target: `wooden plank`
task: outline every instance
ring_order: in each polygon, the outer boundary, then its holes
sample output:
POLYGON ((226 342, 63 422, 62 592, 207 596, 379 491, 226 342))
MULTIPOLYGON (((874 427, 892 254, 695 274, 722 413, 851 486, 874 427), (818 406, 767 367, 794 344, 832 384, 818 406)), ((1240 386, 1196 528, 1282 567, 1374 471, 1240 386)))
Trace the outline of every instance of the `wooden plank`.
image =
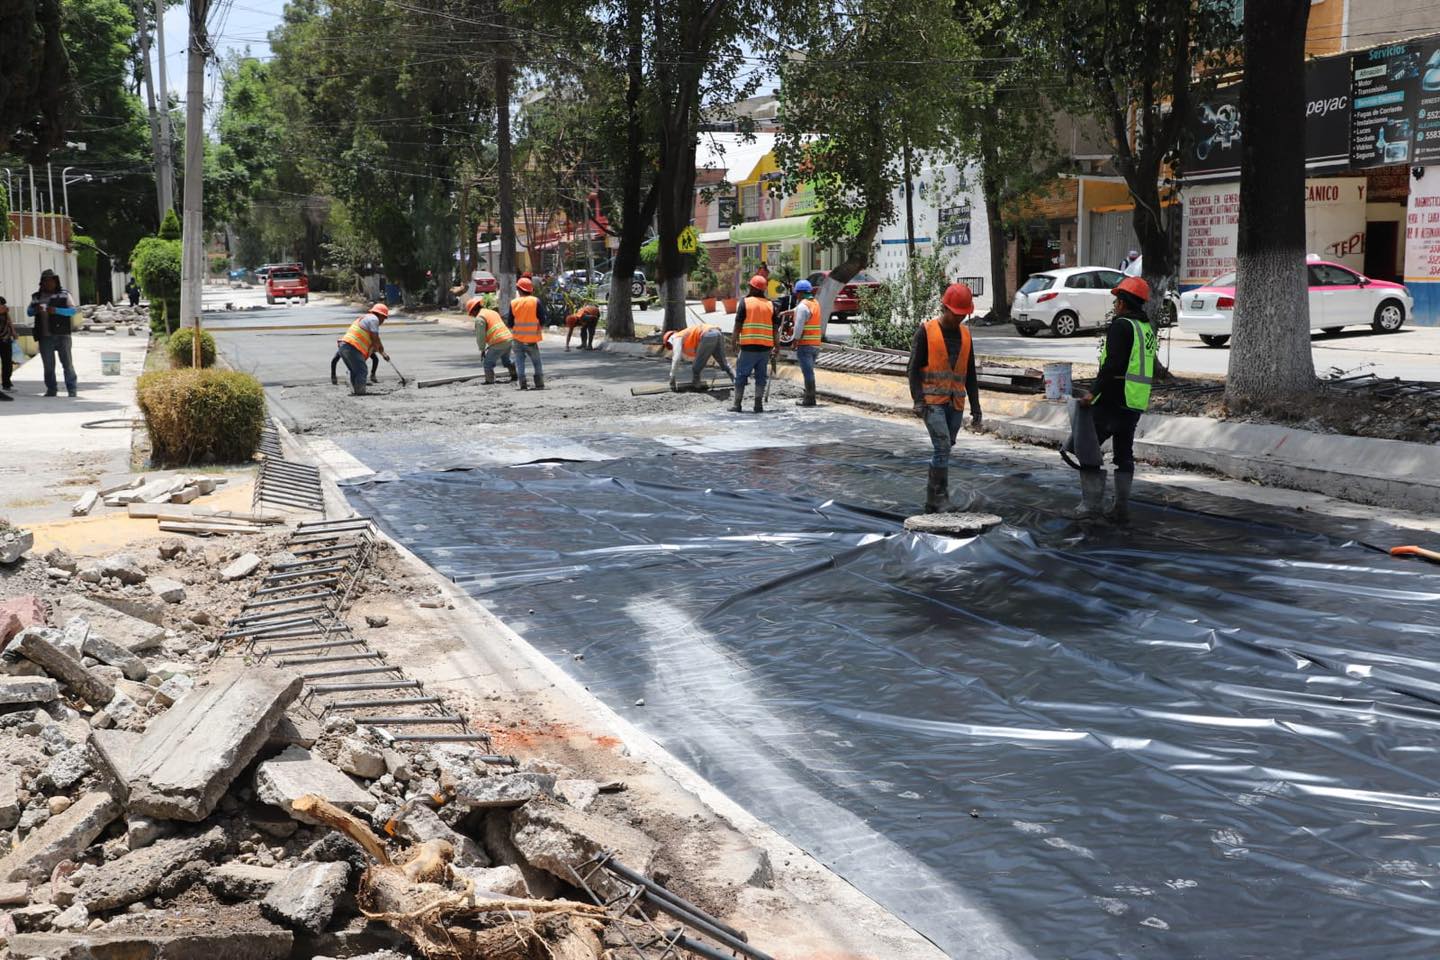
POLYGON ((199 485, 190 485, 180 489, 170 495, 169 502, 175 504, 188 504, 199 497, 201 493, 199 485))
POLYGON ((130 518, 185 522, 232 522, 246 524, 283 524, 286 519, 282 514, 222 509, 191 505, 163 504, 131 504, 128 508, 130 518))
POLYGON ((465 382, 479 378, 483 374, 473 374, 475 375, 460 376, 416 381, 417 388, 425 388, 465 382))
POLYGON ((203 534, 258 533, 264 532, 264 526, 249 524, 233 524, 197 521, 182 522, 176 521, 160 521, 158 530, 165 532, 195 534, 203 534))
POLYGON ((90 512, 99 500, 99 491, 92 489, 86 491, 72 507, 72 516, 85 516, 90 512))

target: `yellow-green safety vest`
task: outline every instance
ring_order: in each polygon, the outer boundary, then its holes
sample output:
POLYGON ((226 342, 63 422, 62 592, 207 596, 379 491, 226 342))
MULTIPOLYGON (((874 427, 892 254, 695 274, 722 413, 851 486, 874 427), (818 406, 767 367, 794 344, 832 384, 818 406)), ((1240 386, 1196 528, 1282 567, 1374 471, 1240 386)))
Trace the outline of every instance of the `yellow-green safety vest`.
MULTIPOLYGON (((1158 346, 1157 339, 1153 328, 1149 322, 1130 317, 1117 317, 1130 322, 1132 329, 1132 347, 1124 379, 1124 399, 1127 408, 1142 412, 1148 409, 1154 378, 1154 367, 1158 346)), ((1101 342, 1099 360, 1102 368, 1107 359, 1108 338, 1101 342)), ((1097 401, 1099 395, 1098 390, 1103 390, 1105 384, 1097 384, 1097 401)))

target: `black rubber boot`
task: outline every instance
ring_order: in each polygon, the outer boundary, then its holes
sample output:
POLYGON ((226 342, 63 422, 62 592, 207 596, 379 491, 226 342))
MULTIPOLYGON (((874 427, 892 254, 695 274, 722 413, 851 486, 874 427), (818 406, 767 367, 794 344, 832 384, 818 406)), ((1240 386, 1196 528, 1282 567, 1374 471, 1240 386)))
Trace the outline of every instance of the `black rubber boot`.
POLYGON ((730 412, 741 413, 745 387, 737 385, 734 389, 734 397, 730 412))
POLYGON ((1095 522, 1103 519, 1106 480, 1103 469, 1086 469, 1081 471, 1082 502, 1076 514, 1076 519, 1086 522, 1095 522))
POLYGON ((1119 526, 1128 525, 1130 521, 1129 504, 1134 473, 1117 471, 1114 476, 1115 490, 1114 503, 1112 509, 1106 513, 1106 517, 1119 526))
POLYGON ((814 390, 806 390, 801 398, 796 405, 803 407, 813 407, 817 405, 816 400, 816 394, 814 390))
POLYGON ((753 402, 753 412, 756 414, 760 414, 764 413, 763 400, 763 391, 758 389, 753 402))
POLYGON ((535 375, 535 390, 544 390, 545 388, 543 375, 538 373, 535 375))
POLYGON ((519 381, 519 389, 523 391, 528 391, 530 388, 529 384, 528 379, 522 377, 519 381))
POLYGON ((507 367, 509 374, 509 383, 515 383, 519 378, 517 369, 513 364, 507 367))
POLYGON ((484 385, 492 385, 496 383, 496 377, 493 370, 489 370, 485 372, 484 385))
POLYGON ((939 468, 931 466, 928 473, 925 512, 930 514, 951 512, 952 506, 948 496, 948 468, 939 468))

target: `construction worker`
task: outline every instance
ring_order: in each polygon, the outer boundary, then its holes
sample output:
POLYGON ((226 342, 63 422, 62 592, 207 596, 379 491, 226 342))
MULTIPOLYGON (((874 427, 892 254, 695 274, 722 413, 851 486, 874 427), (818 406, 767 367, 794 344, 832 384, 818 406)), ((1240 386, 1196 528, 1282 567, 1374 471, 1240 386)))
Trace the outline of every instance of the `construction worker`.
POLYGON ((663 348, 673 350, 672 364, 669 383, 671 389, 678 391, 677 377, 682 361, 691 361, 690 390, 700 390, 702 372, 709 360, 713 357, 717 366, 733 381, 737 378, 725 358, 722 328, 715 325, 701 323, 682 330, 669 331, 662 334, 663 348))
POLYGON ((353 396, 366 395, 367 361, 375 354, 389 360, 388 353, 384 350, 380 335, 380 327, 388 317, 389 310, 385 303, 375 303, 368 312, 355 320, 340 341, 339 352, 349 371, 353 396))
POLYGON ((1152 293, 1144 278, 1127 276, 1111 292, 1115 298, 1114 313, 1100 351, 1100 368, 1092 392, 1082 392, 1077 402, 1092 409, 1097 439, 1101 445, 1112 439, 1112 457, 1115 467, 1115 493, 1113 509, 1104 513, 1105 473, 1100 467, 1081 470, 1082 502, 1078 517, 1091 522, 1105 515, 1119 525, 1129 523, 1129 502, 1134 474, 1134 437, 1141 417, 1148 407, 1153 383, 1158 336, 1143 310, 1152 293))
POLYGON ((504 322, 512 329, 514 338, 513 357, 518 369, 520 390, 530 389, 526 374, 526 361, 527 357, 533 362, 535 378, 535 389, 544 390, 543 370, 538 346, 543 338, 542 327, 548 321, 544 303, 533 294, 534 284, 530 277, 524 275, 515 283, 520 295, 511 301, 509 313, 504 322))
POLYGON ((948 471, 951 451, 963 422, 968 397, 973 429, 979 429, 982 422, 977 373, 971 335, 963 320, 974 312, 973 296, 969 287, 961 282, 948 285, 942 297, 940 315, 921 324, 914 339, 909 365, 909 382, 915 413, 925 423, 933 448, 928 475, 925 509, 927 513, 943 513, 951 510, 948 494, 948 471))
POLYGON ((822 326, 821 305, 812 297, 813 287, 809 280, 801 279, 794 286, 794 296, 797 301, 794 311, 795 349, 797 362, 801 370, 804 384, 804 395, 797 405, 811 407, 816 405, 815 363, 820 353, 822 326))
POLYGON ((481 348, 485 375, 484 384, 496 383, 495 367, 498 362, 510 372, 510 382, 517 382, 518 374, 512 357, 513 335, 497 311, 485 305, 485 298, 477 296, 466 301, 466 313, 474 319, 474 331, 477 344, 481 348))
POLYGON ((737 307, 734 331, 734 338, 739 347, 734 401, 731 410, 740 413, 745 389, 751 375, 755 375, 756 391, 752 412, 763 413, 763 399, 768 376, 767 366, 776 345, 775 330, 777 318, 771 302, 766 296, 768 281, 764 275, 758 273, 750 279, 748 294, 737 307))
MULTIPOLYGON (((337 367, 343 357, 339 346, 344 342, 342 337, 336 340, 336 350, 330 363, 330 377, 332 384, 338 384, 337 367)), ((369 384, 378 384, 378 369, 380 358, 378 354, 373 354, 370 358, 369 384)))
POLYGON ((601 312, 596 304, 587 304, 566 317, 566 324, 567 330, 565 351, 569 352, 572 335, 577 327, 580 331, 581 341, 580 350, 594 350, 594 338, 601 312))

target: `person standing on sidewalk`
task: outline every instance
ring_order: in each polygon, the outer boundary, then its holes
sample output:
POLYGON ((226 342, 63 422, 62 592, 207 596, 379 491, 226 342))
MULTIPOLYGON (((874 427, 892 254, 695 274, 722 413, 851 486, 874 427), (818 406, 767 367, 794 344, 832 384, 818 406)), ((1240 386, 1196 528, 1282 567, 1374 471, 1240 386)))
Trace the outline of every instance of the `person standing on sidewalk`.
POLYGON ((813 287, 809 280, 801 279, 795 284, 794 295, 798 302, 794 309, 794 322, 797 362, 801 370, 804 384, 804 395, 796 405, 810 407, 816 406, 816 390, 815 363, 818 358, 822 341, 822 317, 820 305, 812 296, 813 287))
POLYGON ((542 329, 548 320, 544 304, 540 299, 533 295, 534 283, 528 276, 523 276, 515 283, 520 295, 511 301, 509 315, 504 320, 512 330, 514 339, 513 356, 518 369, 520 390, 530 389, 526 374, 526 361, 527 357, 533 362, 536 390, 544 390, 543 369, 540 356, 539 345, 543 338, 542 329))
POLYGON ((499 313, 486 305, 485 298, 476 296, 466 302, 466 311, 474 320, 474 331, 477 343, 482 352, 485 377, 484 384, 496 383, 495 367, 498 363, 503 365, 510 374, 510 382, 517 382, 518 376, 512 356, 514 336, 505 324, 499 313))
POLYGON ((1129 523, 1129 502, 1134 475, 1134 438, 1141 417, 1147 409, 1152 389, 1158 344, 1156 334, 1143 309, 1152 295, 1147 281, 1139 277, 1127 277, 1111 291, 1115 298, 1114 313, 1100 352, 1100 367, 1092 392, 1082 392, 1077 402, 1092 409, 1098 443, 1113 440, 1112 457, 1115 467, 1115 493, 1113 509, 1104 513, 1105 477, 1103 468, 1081 469, 1082 503, 1077 518, 1091 522, 1105 515, 1120 526, 1129 523))
POLYGON ((27 313, 35 319, 35 334, 42 360, 46 397, 57 397, 58 387, 55 371, 57 356, 61 364, 68 396, 72 398, 77 397, 78 381, 72 357, 71 317, 76 313, 74 299, 69 292, 62 288, 58 275, 52 270, 46 268, 41 275, 39 289, 33 294, 27 313))
POLYGON ((14 401, 7 391, 12 390, 13 360, 14 343, 18 338, 5 298, 0 296, 0 401, 14 401))
POLYGON ((751 374, 755 376, 756 390, 752 412, 763 413, 763 399, 768 376, 768 363, 776 342, 775 334, 776 316, 771 301, 766 297, 767 278, 758 273, 750 279, 748 296, 738 305, 735 319, 734 338, 739 347, 739 354, 732 412, 741 412, 744 393, 751 374))
POLYGON ((388 355, 383 346, 380 335, 380 326, 388 317, 390 309, 383 303, 375 303, 368 312, 355 320, 340 341, 339 352, 349 372, 353 396, 366 395, 367 362, 374 354, 388 359, 388 355))
POLYGON ((733 382, 736 378, 726 359, 724 351, 724 338, 720 327, 714 325, 701 323, 682 330, 670 331, 662 334, 663 348, 673 350, 672 364, 669 381, 670 388, 674 391, 680 390, 677 379, 681 362, 691 361, 691 379, 688 389, 693 391, 701 389, 701 376, 706 365, 713 356, 715 362, 733 382))
POLYGON ((977 372, 971 333, 963 321, 974 311, 972 290, 964 283, 953 283, 942 295, 940 316, 920 324, 914 340, 908 369, 909 384, 915 413, 925 423, 932 445, 926 493, 925 513, 943 513, 952 510, 948 495, 948 472, 951 452, 963 422, 968 397, 973 429, 979 429, 982 423, 977 372))

